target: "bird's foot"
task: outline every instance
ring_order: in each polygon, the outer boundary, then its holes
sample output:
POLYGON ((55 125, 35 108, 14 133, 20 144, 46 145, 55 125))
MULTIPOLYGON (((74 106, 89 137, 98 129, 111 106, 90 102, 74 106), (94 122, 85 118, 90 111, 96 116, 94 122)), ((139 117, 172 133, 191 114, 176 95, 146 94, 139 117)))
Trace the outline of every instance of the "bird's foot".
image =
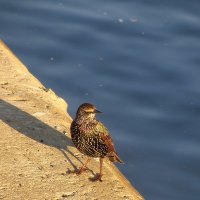
POLYGON ((82 167, 79 169, 77 169, 75 173, 78 175, 82 174, 82 173, 87 171, 89 169, 86 167, 82 167))
POLYGON ((70 174, 75 174, 79 175, 84 172, 88 170, 90 170, 86 167, 82 167, 78 169, 79 168, 77 168, 73 170, 68 170, 67 173, 70 174))
POLYGON ((88 179, 91 181, 94 182, 98 181, 102 182, 102 179, 101 179, 103 175, 98 173, 99 174, 97 174, 93 177, 88 179))

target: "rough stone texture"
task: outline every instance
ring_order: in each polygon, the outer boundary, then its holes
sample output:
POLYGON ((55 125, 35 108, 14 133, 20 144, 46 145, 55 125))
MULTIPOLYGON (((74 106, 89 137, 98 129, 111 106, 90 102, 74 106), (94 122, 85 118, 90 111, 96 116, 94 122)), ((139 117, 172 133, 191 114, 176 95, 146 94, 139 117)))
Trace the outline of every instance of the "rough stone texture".
POLYGON ((139 193, 135 190, 114 165, 106 161, 103 169, 104 171, 103 182, 92 182, 87 178, 93 177, 94 173, 99 171, 99 162, 94 159, 88 166, 93 170, 79 176, 67 172, 73 170, 82 163, 85 159, 73 146, 70 139, 69 128, 71 121, 71 117, 66 113, 67 105, 64 100, 56 96, 53 91, 44 87, 11 52, 1 40, 0 42, 0 199, 16 200, 19 199, 59 199, 86 199, 91 200, 104 199, 121 200, 142 199, 139 193))

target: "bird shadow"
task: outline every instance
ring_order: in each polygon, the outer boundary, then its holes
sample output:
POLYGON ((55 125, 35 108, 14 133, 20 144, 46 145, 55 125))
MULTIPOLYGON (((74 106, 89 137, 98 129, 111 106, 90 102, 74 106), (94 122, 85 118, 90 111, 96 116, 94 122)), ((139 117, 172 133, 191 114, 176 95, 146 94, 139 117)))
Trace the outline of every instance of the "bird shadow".
POLYGON ((54 147, 61 151, 64 155, 68 162, 69 163, 70 163, 74 170, 78 170, 76 166, 73 162, 68 155, 69 155, 74 158, 79 162, 83 164, 81 160, 70 151, 68 147, 73 145, 70 138, 64 134, 53 128, 30 114, 11 104, 1 99, 0 100, 0 119, 5 123, 17 131, 26 136, 40 143, 42 143, 51 147, 54 147))

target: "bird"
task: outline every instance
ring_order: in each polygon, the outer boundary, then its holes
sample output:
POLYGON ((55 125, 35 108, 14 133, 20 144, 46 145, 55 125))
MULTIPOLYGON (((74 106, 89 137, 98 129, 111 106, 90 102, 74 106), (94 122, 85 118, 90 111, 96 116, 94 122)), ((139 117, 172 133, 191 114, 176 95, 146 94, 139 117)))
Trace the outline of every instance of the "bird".
POLYGON ((83 103, 78 107, 75 118, 72 122, 70 127, 71 137, 72 141, 74 145, 80 152, 88 157, 86 161, 79 170, 76 171, 77 174, 80 174, 88 169, 87 165, 91 159, 92 158, 99 158, 100 162, 100 173, 97 173, 93 179, 95 181, 102 181, 102 176, 103 176, 102 172, 103 160, 106 156, 111 162, 115 162, 124 163, 119 157, 114 146, 114 144, 111 136, 108 130, 104 125, 103 123, 96 119, 96 114, 102 113, 101 111, 97 110, 95 106, 90 103, 83 103))

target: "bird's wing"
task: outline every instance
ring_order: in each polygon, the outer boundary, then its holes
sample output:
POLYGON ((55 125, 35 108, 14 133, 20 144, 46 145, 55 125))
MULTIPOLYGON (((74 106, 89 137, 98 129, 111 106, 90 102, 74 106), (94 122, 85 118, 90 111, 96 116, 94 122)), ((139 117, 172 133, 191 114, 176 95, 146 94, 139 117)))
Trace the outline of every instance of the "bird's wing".
POLYGON ((107 128, 100 122, 98 122, 96 126, 96 132, 99 136, 102 141, 108 148, 110 152, 115 152, 116 154, 116 151, 111 137, 107 128))
POLYGON ((108 154, 107 155, 110 161, 115 162, 125 163, 119 158, 119 157, 116 151, 111 137, 108 130, 102 123, 98 121, 98 123, 96 125, 95 131, 98 135, 98 138, 99 136, 101 140, 104 145, 107 146, 108 150, 108 154))

